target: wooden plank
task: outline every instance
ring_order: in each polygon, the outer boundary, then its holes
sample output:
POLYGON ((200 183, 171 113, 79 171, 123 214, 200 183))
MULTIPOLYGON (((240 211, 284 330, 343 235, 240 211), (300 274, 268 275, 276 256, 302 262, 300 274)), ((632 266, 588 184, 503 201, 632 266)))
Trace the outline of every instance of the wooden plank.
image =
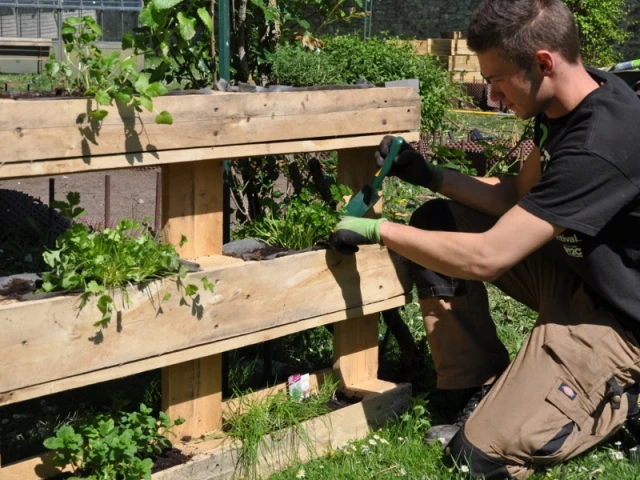
MULTIPOLYGON (((304 461, 319 456, 344 444, 367 436, 373 429, 382 425, 388 420, 405 411, 411 401, 411 384, 386 384, 384 390, 368 396, 358 403, 305 422, 301 426, 302 435, 298 434, 292 429, 265 438, 258 455, 259 461, 258 468, 261 475, 267 475, 284 468, 297 459, 304 461)), ((240 478, 243 473, 239 467, 241 442, 226 437, 185 443, 174 442, 177 448, 194 456, 189 462, 152 475, 152 480, 209 480, 213 478, 219 480, 240 478)), ((47 454, 3 467, 0 479, 5 480, 38 480, 49 477, 58 472, 51 462, 52 454, 47 454)))
MULTIPOLYGON (((162 169, 162 200, 163 238, 166 243, 179 245, 184 234, 189 240, 183 245, 176 247, 182 259, 222 254, 223 175, 222 163, 214 160, 166 165, 162 169)), ((186 422, 174 429, 179 438, 186 435, 197 436, 220 427, 222 418, 222 355, 219 354, 164 368, 162 373, 163 409, 171 418, 185 417, 186 422)))
POLYGON ((162 197, 163 238, 166 243, 176 245, 181 258, 190 259, 203 256, 222 254, 222 195, 223 179, 222 162, 209 160, 205 161, 166 165, 162 167, 162 197), (188 240, 182 247, 178 246, 184 234, 188 240))
MULTIPOLYGON (((334 330, 334 368, 340 376, 342 386, 347 387, 376 378, 378 369, 378 322, 379 314, 370 314, 335 325, 334 330)), ((338 157, 338 183, 349 186, 354 193, 358 191, 365 185, 371 182, 377 169, 374 158, 375 148, 360 148, 340 151, 338 157)), ((381 202, 377 205, 378 211, 369 211, 368 216, 378 217, 381 211, 381 202)))
POLYGON ((486 83, 485 79, 480 72, 450 72, 450 77, 451 81, 456 82, 479 83, 486 83))
POLYGON ((175 122, 171 126, 155 124, 155 113, 144 112, 138 113, 130 107, 106 107, 110 114, 101 122, 89 121, 87 113, 94 104, 91 100, 56 99, 4 102, 0 103, 0 143, 3 147, 3 161, 7 163, 58 158, 72 158, 130 153, 130 163, 136 164, 141 152, 162 150, 287 141, 301 139, 374 134, 418 129, 420 121, 420 96, 412 88, 371 88, 366 89, 265 93, 235 93, 211 95, 201 94, 163 97, 154 99, 155 111, 168 110, 173 116, 175 122), (57 115, 48 115, 52 108, 57 115))
POLYGON ((196 437, 212 431, 221 427, 222 415, 222 355, 218 354, 167 367, 162 370, 162 396, 163 410, 173 419, 181 417, 185 419, 185 423, 172 428, 178 439, 188 436, 196 437))
POLYGON ((344 256, 332 251, 316 251, 266 261, 224 266, 189 275, 186 282, 200 285, 204 276, 216 286, 213 293, 200 289, 199 304, 193 308, 180 305, 181 294, 173 280, 152 283, 146 290, 132 287, 128 290, 129 307, 116 295, 113 300, 123 309, 120 322, 114 321, 96 337, 97 329, 93 325, 100 315, 94 301, 77 311, 78 296, 63 296, 47 299, 0 306, 0 363, 0 404, 11 402, 12 391, 78 375, 247 335, 301 321, 335 313, 334 322, 353 316, 363 306, 402 296, 412 288, 406 260, 377 246, 369 246, 354 256, 344 256), (166 292, 172 297, 162 303, 162 313, 157 309, 166 292), (322 292, 322 302, 310 302, 309 298, 318 298, 318 292, 322 292))
MULTIPOLYGON (((262 479, 298 461, 304 462, 327 453, 346 443, 364 438, 375 428, 383 425, 385 421, 405 411, 409 404, 411 395, 411 384, 401 384, 390 390, 367 397, 363 401, 303 423, 301 427, 302 434, 290 429, 265 438, 258 450, 258 473, 262 479)), ((153 480, 207 480, 213 478, 221 480, 242 478, 248 474, 241 469, 240 448, 237 444, 224 443, 213 450, 206 449, 210 445, 220 445, 219 439, 211 442, 202 442, 202 448, 196 443, 184 447, 196 455, 190 462, 153 475, 153 480)))
POLYGON ((411 295, 402 295, 384 301, 308 319, 212 343, 185 349, 119 365, 44 383, 12 391, 0 396, 0 405, 6 405, 88 385, 94 384, 188 361, 271 340, 309 329, 372 313, 400 307, 411 301, 411 295))
POLYGON ((0 37, 0 46, 7 46, 11 47, 15 46, 38 47, 52 47, 52 40, 45 38, 37 38, 15 37, 0 37))
MULTIPOLYGON (((142 153, 134 160, 131 155, 123 154, 84 157, 72 159, 63 159, 9 163, 0 163, 0 179, 46 176, 104 170, 155 166, 213 159, 217 160, 296 153, 318 152, 378 145, 385 134, 350 137, 327 139, 310 139, 268 143, 210 147, 142 153)), ((419 132, 390 132, 388 134, 400 134, 409 142, 419 142, 419 132)))
POLYGON ((480 68, 477 56, 473 55, 455 55, 451 56, 442 56, 438 57, 443 66, 450 72, 457 71, 479 72, 480 68))

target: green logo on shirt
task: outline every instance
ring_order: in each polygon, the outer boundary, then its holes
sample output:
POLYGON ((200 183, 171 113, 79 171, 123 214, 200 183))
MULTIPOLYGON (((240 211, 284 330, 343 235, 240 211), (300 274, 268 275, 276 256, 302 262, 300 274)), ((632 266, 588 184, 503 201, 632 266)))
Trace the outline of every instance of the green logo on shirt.
POLYGON ((540 139, 540 143, 539 147, 542 149, 543 148, 548 136, 548 129, 546 125, 542 123, 540 123, 540 128, 542 132, 541 138, 540 139))

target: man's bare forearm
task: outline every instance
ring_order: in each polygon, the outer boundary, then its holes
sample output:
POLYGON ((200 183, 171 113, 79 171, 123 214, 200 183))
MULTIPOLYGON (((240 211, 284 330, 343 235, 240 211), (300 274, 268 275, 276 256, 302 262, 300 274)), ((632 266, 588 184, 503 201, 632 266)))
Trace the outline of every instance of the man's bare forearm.
POLYGON ((444 174, 442 186, 439 193, 457 202, 487 214, 498 217, 503 215, 517 203, 519 197, 517 185, 514 177, 502 178, 488 177, 473 177, 451 170, 446 169, 444 174))

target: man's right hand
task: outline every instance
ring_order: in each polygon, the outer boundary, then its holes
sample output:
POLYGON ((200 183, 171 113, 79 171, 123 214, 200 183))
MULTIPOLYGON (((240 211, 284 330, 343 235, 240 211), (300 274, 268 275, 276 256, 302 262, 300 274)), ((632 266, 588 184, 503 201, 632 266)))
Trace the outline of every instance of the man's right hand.
MULTIPOLYGON (((393 161, 392 167, 388 175, 395 176, 408 183, 425 187, 435 192, 439 190, 442 185, 443 175, 444 171, 442 167, 435 165, 428 161, 408 143, 404 142, 399 154, 393 161)), ((385 136, 379 146, 375 153, 376 165, 381 168, 388 153, 394 138, 393 136, 385 136)))

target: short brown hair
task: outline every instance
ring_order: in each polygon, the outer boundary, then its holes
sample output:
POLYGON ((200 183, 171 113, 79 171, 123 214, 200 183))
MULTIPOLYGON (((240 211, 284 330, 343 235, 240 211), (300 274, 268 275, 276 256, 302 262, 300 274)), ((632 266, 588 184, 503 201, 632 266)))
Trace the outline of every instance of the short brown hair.
POLYGON ((495 48, 505 60, 512 62, 524 69, 529 69, 536 51, 543 49, 558 52, 571 64, 577 63, 580 58, 580 44, 577 28, 571 12, 561 0, 484 0, 474 13, 468 31, 468 47, 475 52, 484 52, 495 48))

